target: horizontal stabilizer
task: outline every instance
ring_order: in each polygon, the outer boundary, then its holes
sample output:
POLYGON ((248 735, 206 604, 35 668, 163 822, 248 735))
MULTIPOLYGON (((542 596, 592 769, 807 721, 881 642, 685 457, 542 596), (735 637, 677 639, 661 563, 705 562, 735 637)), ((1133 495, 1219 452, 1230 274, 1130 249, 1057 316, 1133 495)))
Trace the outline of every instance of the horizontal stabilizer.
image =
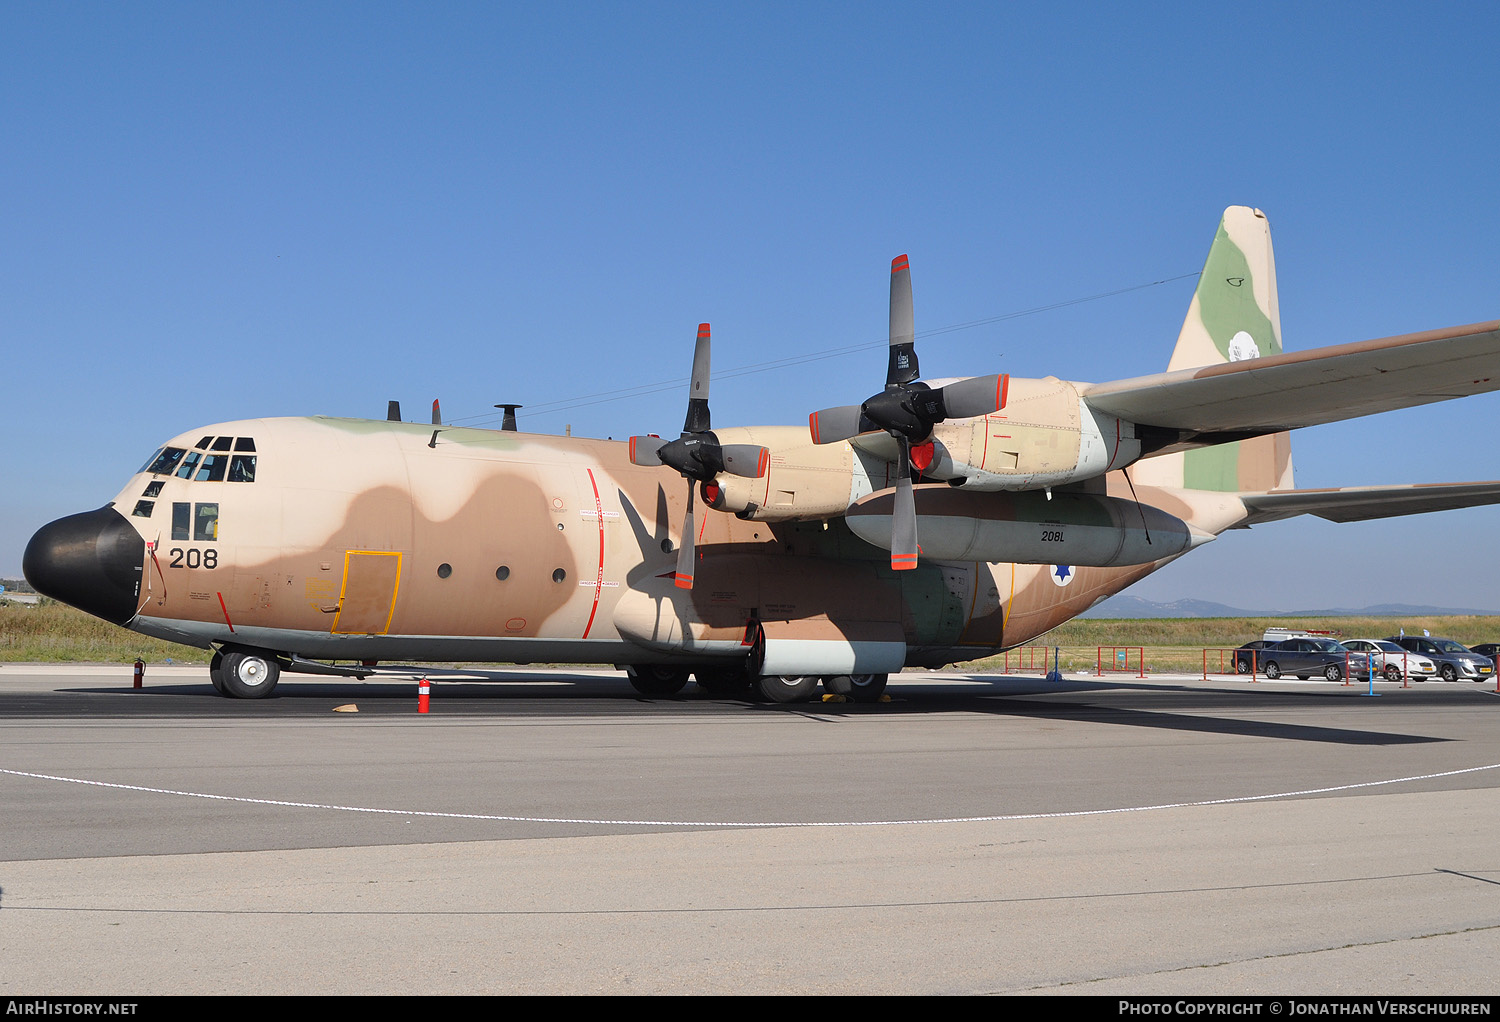
POLYGON ((1476 394, 1500 390, 1500 320, 1485 323, 1224 363, 1083 387, 1080 392, 1090 408, 1147 427, 1139 433, 1153 454, 1188 449, 1476 394))
POLYGON ((1423 484, 1278 491, 1238 495, 1249 513, 1243 524, 1252 525, 1310 514, 1338 523, 1369 520, 1500 503, 1500 481, 1423 484))

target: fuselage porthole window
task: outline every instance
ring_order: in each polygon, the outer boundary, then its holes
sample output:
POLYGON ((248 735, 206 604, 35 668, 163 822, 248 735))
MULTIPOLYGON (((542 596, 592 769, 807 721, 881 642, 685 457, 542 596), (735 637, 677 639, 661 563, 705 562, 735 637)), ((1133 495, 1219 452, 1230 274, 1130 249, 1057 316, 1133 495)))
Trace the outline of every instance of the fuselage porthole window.
POLYGON ((437 574, 439 578, 445 579, 451 576, 452 572, 452 566, 446 562, 439 565, 437 569, 437 574))
POLYGON ((495 577, 500 581, 504 581, 508 579, 510 572, 509 566, 502 565, 495 570, 495 577))

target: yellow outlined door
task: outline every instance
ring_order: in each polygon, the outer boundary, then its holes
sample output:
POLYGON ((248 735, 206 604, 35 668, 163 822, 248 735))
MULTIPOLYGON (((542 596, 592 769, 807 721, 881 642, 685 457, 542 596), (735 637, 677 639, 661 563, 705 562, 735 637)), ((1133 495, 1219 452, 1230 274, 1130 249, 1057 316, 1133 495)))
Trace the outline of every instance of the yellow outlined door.
POLYGON ((401 552, 364 551, 346 550, 344 578, 337 613, 331 631, 335 634, 387 634, 390 625, 399 584, 401 561, 401 552))

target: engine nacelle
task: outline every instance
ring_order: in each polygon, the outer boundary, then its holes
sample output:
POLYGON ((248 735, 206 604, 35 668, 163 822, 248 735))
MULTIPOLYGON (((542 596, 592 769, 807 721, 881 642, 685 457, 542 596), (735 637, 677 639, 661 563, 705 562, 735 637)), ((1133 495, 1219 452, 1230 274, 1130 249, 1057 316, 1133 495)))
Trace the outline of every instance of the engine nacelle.
POLYGON ((763 446, 770 452, 768 470, 762 478, 746 478, 722 474, 700 488, 705 503, 716 510, 732 513, 744 519, 762 521, 824 519, 841 515, 854 498, 873 489, 867 483, 863 489, 855 490, 856 465, 853 453, 848 444, 814 445, 806 426, 733 428, 715 430, 722 443, 743 443, 763 446))
MULTIPOLYGON (((1214 538, 1212 534, 1194 529, 1182 520, 1154 507, 1108 496, 1071 492, 1054 492, 1050 500, 1043 492, 995 493, 971 492, 947 486, 918 486, 914 492, 921 556, 941 560, 1054 564, 1099 567, 1142 564, 1177 555, 1214 538)), ((875 546, 890 550, 894 490, 885 490, 860 499, 846 511, 849 529, 875 546)))
POLYGON ((940 424, 934 431, 934 461, 924 474, 927 478, 957 481, 966 490, 1024 490, 1063 485, 1089 479, 1129 465, 1140 457, 1141 447, 1133 423, 1093 411, 1080 399, 1075 384, 1052 377, 1041 379, 1011 379, 1005 409, 987 416, 940 424))

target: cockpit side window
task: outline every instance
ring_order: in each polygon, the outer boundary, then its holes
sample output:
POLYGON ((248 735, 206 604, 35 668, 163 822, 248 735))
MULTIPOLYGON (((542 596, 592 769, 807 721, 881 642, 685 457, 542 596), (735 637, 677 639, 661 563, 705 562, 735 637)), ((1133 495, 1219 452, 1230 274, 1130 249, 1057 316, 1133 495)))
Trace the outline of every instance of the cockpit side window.
POLYGON ((186 458, 181 466, 176 473, 179 478, 191 479, 195 467, 202 456, 200 452, 196 450, 188 453, 186 458))
POLYGON ((218 523, 218 503, 197 503, 195 507, 194 522, 194 540, 201 541, 213 541, 217 539, 218 523))
POLYGON ((205 455, 194 477, 194 481, 222 481, 227 467, 228 455, 220 454, 205 455))
POLYGON ((228 473, 228 481, 235 482, 255 482, 256 455, 251 454, 236 454, 231 455, 228 473))
POLYGON ((170 474, 184 454, 184 448, 167 447, 162 449, 144 470, 151 474, 170 474))

